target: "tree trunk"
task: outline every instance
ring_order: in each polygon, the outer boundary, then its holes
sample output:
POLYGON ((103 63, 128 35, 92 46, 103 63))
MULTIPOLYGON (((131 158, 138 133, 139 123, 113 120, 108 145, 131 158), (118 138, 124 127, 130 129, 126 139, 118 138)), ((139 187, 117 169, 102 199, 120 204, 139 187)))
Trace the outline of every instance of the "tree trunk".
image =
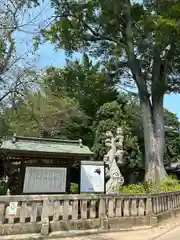
POLYGON ((141 65, 141 61, 136 58, 134 43, 133 38, 134 40, 133 32, 131 10, 131 0, 125 0, 126 7, 124 12, 126 21, 125 36, 127 44, 126 52, 128 59, 128 65, 131 70, 134 79, 137 85, 139 92, 140 101, 142 113, 143 124, 144 130, 145 152, 145 167, 146 173, 145 180, 150 181, 153 183, 157 183, 166 178, 167 176, 164 166, 163 158, 164 154, 164 132, 163 101, 163 97, 166 90, 166 82, 167 66, 166 62, 162 63, 161 58, 161 53, 158 42, 153 49, 152 55, 153 53, 152 79, 151 92, 152 96, 158 96, 159 98, 152 98, 152 105, 148 95, 148 88, 147 83, 144 78, 142 72, 141 65))
POLYGON ((158 152, 159 157, 161 160, 162 163, 164 159, 165 138, 165 134, 164 117, 163 99, 163 96, 159 97, 153 97, 152 99, 153 111, 153 115, 154 131, 156 139, 158 143, 157 154, 158 152))
POLYGON ((164 152, 164 127, 163 104, 163 98, 158 101, 156 100, 158 99, 153 99, 154 103, 153 101, 152 107, 149 99, 148 97, 146 98, 141 98, 141 107, 143 123, 144 130, 145 152, 145 181, 150 182, 154 184, 158 184, 161 181, 168 177, 167 176, 164 166, 163 160, 164 152))
POLYGON ((166 179, 168 177, 164 167, 164 159, 165 141, 165 135, 164 116, 164 108, 163 106, 164 96, 157 96, 157 95, 152 97, 153 115, 154 131, 156 142, 156 150, 159 164, 160 168, 160 180, 166 179))

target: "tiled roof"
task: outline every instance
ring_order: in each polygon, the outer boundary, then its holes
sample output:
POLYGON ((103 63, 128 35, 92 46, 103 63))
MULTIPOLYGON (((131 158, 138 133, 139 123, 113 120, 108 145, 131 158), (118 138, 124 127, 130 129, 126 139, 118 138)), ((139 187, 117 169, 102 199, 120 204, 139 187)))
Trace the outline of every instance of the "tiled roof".
POLYGON ((0 149, 9 150, 32 151, 37 152, 58 153, 68 153, 72 154, 89 155, 93 155, 93 154, 87 146, 83 145, 81 140, 62 140, 58 139, 42 138, 29 137, 13 136, 13 138, 4 140, 1 145, 0 149))

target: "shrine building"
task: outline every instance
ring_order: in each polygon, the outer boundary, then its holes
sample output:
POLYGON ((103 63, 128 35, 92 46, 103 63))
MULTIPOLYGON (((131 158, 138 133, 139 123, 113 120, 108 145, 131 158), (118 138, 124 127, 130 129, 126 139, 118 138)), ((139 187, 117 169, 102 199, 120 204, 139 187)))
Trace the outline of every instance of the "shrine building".
POLYGON ((13 135, 11 138, 6 138, 1 142, 0 151, 0 162, 3 175, 8 176, 8 184, 11 194, 27 194, 70 193, 70 184, 74 181, 73 176, 74 169, 80 170, 80 161, 90 161, 94 155, 87 146, 83 145, 82 140, 62 140, 54 138, 49 138, 27 137, 13 135))

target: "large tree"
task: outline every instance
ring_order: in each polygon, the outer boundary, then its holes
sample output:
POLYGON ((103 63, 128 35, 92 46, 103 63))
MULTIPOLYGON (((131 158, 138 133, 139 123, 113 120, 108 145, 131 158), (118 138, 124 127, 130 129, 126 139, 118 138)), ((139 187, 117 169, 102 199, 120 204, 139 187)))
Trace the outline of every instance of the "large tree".
POLYGON ((96 57, 100 57, 102 61, 110 64, 106 65, 117 78, 125 74, 130 78, 124 78, 123 83, 137 86, 140 102, 144 132, 146 168, 146 181, 158 182, 167 177, 163 162, 165 142, 164 116, 163 104, 164 94, 169 91, 177 91, 179 84, 179 53, 180 49, 179 44, 179 19, 180 9, 179 5, 180 1, 160 0, 144 0, 139 3, 128 0, 93 0, 89 1, 61 0, 51 0, 53 6, 55 10, 55 18, 51 20, 50 28, 42 30, 42 34, 45 39, 54 43, 58 48, 62 48, 70 52, 85 51, 96 57), (124 71, 122 75, 122 68, 124 71))

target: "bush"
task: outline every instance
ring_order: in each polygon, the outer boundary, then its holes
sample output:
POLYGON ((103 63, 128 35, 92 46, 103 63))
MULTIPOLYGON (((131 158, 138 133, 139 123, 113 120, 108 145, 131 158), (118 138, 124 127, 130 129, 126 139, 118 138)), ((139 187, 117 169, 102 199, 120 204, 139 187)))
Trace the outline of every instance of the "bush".
POLYGON ((147 193, 145 186, 143 183, 138 183, 136 184, 130 184, 127 186, 119 186, 119 191, 123 193, 136 194, 140 194, 147 193))
POLYGON ((170 179, 172 178, 168 179, 162 182, 160 187, 160 191, 163 192, 176 191, 180 190, 180 184, 178 180, 176 179, 170 179))
POLYGON ((138 194, 156 193, 163 192, 177 191, 180 190, 180 184, 178 180, 177 179, 173 179, 169 177, 169 178, 161 182, 159 186, 155 185, 152 185, 147 183, 143 183, 131 184, 127 186, 119 186, 119 190, 121 193, 138 194))
POLYGON ((6 195, 8 188, 7 183, 3 182, 1 182, 0 185, 0 195, 6 195))
POLYGON ((70 192, 74 194, 77 194, 79 191, 79 185, 75 183, 71 183, 70 188, 70 192))

